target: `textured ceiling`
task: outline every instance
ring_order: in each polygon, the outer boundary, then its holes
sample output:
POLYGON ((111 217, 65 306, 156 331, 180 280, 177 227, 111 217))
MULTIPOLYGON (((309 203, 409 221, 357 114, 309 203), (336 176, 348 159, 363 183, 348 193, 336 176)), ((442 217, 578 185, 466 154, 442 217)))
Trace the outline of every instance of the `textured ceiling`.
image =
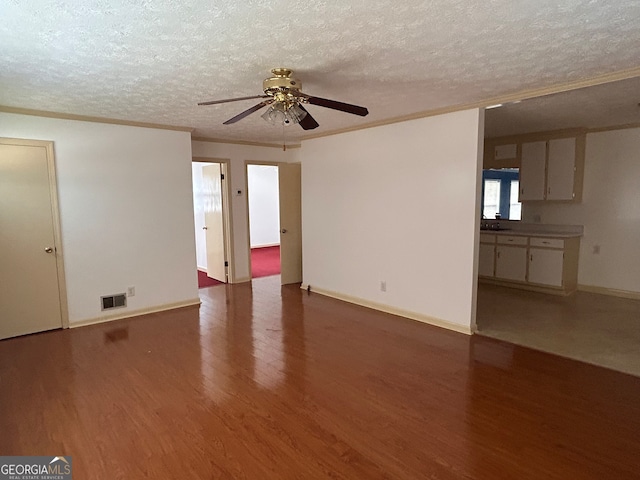
POLYGON ((640 124, 640 77, 531 99, 486 111, 485 120, 485 136, 490 137, 572 128, 599 128, 627 124, 640 124))
MULTIPOLYGON (((198 101, 261 94, 261 83, 271 68, 282 66, 294 69, 306 93, 369 107, 370 116, 363 118, 314 106, 307 107, 322 126, 312 133, 320 133, 447 106, 471 103, 515 92, 574 81, 640 66, 640 1, 557 0, 433 0, 429 1, 335 0, 195 0, 77 0, 0 0, 0 105, 195 128, 194 135, 233 140, 280 142, 283 128, 270 126, 257 113, 231 126, 222 126, 222 122, 254 104, 250 101, 203 107, 195 106, 198 101)), ((288 140, 299 140, 305 134, 297 125, 285 129, 288 140)))

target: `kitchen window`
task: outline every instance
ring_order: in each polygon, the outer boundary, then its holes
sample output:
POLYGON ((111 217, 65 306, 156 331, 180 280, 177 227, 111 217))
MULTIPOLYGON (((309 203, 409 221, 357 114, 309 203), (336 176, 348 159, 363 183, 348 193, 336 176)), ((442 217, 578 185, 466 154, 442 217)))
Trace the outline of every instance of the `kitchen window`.
POLYGON ((521 204, 518 200, 519 188, 519 169, 489 169, 483 171, 482 198, 482 218, 489 219, 494 219, 498 213, 502 219, 517 220, 521 220, 521 204))

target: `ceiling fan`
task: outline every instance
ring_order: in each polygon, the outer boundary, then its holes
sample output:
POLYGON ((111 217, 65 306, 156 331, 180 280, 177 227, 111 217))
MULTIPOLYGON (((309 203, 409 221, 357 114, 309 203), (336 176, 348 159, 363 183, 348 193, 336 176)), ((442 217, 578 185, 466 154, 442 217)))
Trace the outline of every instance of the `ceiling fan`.
POLYGON ((368 112, 367 108, 355 105, 308 95, 301 91, 302 83, 297 79, 292 77, 293 70, 285 68, 275 68, 271 70, 273 77, 268 78, 263 81, 263 95, 252 96, 210 101, 198 103, 198 105, 211 105, 260 98, 265 100, 224 122, 225 125, 233 124, 268 105, 268 110, 262 114, 262 118, 274 124, 282 125, 299 124, 305 131, 317 128, 319 124, 304 107, 303 104, 315 105, 361 116, 366 116, 368 112))

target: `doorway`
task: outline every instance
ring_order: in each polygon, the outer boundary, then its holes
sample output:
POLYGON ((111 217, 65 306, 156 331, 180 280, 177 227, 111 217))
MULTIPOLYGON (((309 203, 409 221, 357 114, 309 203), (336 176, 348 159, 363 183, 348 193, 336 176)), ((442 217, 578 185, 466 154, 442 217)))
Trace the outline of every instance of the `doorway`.
POLYGON ((229 193, 228 189, 229 181, 228 162, 224 160, 194 158, 192 165, 195 237, 196 241, 196 255, 198 275, 198 286, 201 288, 233 282, 234 272, 231 259, 233 258, 232 252, 229 193))
MULTIPOLYGON (((279 252, 279 271, 281 284, 301 283, 302 279, 301 193, 301 167, 300 163, 258 162, 246 161, 246 188, 248 203, 248 222, 249 228, 248 243, 250 272, 252 277, 261 276, 256 264, 259 260, 255 254, 267 253, 266 248, 272 247, 272 251, 279 252), (268 211, 264 208, 268 202, 268 211)), ((277 265, 276 254, 272 252, 271 265, 277 265)), ((274 268, 265 275, 277 275, 278 271, 274 268)))
POLYGON ((54 329, 68 327, 68 320, 57 195, 53 142, 13 139, 0 139, 0 223, 2 227, 0 237, 0 285, 0 339, 12 337, 54 329))
POLYGON ((269 165, 247 164, 247 190, 249 221, 250 255, 251 261, 251 278, 280 275, 281 271, 280 251, 279 174, 279 167, 275 165, 269 165))

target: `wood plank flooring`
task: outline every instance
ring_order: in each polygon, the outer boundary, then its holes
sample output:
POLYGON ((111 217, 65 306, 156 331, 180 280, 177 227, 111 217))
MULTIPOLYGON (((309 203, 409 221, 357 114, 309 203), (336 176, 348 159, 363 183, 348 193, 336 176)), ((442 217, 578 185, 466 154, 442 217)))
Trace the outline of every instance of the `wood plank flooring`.
POLYGON ((530 479, 640 479, 640 378, 477 336, 471 337, 304 292, 295 286, 279 287, 277 277, 267 277, 248 284, 200 289, 203 306, 82 328, 51 332, 0 341, 0 455, 71 455, 76 479, 530 479))

